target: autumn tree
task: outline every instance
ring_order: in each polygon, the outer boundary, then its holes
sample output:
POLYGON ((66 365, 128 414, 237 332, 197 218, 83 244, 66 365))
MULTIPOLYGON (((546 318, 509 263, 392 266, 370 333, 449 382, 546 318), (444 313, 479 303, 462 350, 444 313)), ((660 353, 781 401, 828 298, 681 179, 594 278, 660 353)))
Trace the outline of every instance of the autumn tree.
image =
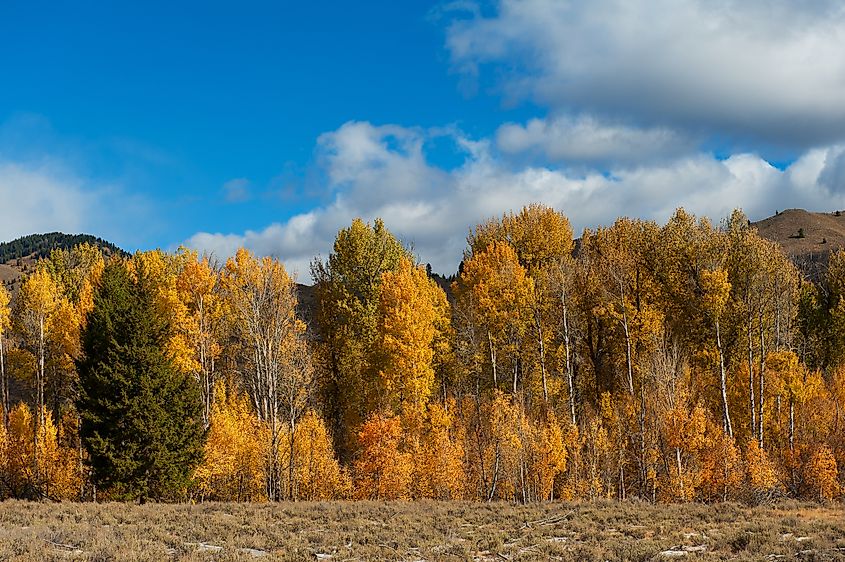
POLYGON ((505 242, 514 249, 522 266, 530 273, 556 265, 562 257, 570 255, 572 250, 572 228, 566 216, 550 207, 538 204, 530 204, 516 213, 507 213, 500 219, 492 219, 475 227, 468 238, 468 247, 464 257, 466 261, 476 254, 486 251, 489 246, 495 242, 505 242))
POLYGON ((348 498, 350 492, 351 484, 347 473, 336 457, 331 438, 324 420, 313 410, 309 410, 302 418, 293 437, 295 466, 292 475, 296 498, 310 501, 348 498))
POLYGON ((312 276, 315 282, 317 306, 316 318, 321 338, 320 353, 321 364, 327 373, 323 387, 323 398, 334 425, 333 432, 341 458, 348 460, 354 451, 358 429, 379 403, 379 373, 375 358, 376 345, 379 338, 379 319, 380 293, 383 273, 396 270, 402 258, 412 260, 410 253, 387 229, 379 218, 372 225, 356 218, 350 226, 339 231, 331 253, 325 262, 318 259, 312 263, 312 276))
POLYGON ((455 404, 452 400, 446 407, 436 403, 429 404, 423 431, 416 448, 412 453, 415 459, 413 477, 413 495, 417 498, 430 498, 443 500, 464 498, 467 493, 467 481, 463 465, 465 452, 463 444, 465 437, 456 421, 455 404))
POLYGON ((49 411, 44 414, 44 425, 37 435, 32 412, 27 404, 20 402, 10 411, 8 431, 4 426, 0 433, 0 480, 5 488, 16 498, 62 500, 74 500, 79 498, 81 486, 81 476, 77 452, 73 446, 69 446, 64 434, 75 429, 64 420, 57 424, 49 411), (39 460, 37 466, 33 463, 36 456, 39 460))
POLYGON ((780 483, 776 468, 766 451, 760 447, 758 442, 752 439, 747 445, 745 453, 745 462, 748 478, 748 482, 751 492, 754 496, 755 501, 759 502, 763 498, 768 498, 776 489, 780 487, 780 483))
POLYGON ((464 264, 463 271, 454 288, 459 308, 473 311, 465 314, 479 322, 483 340, 475 342, 485 347, 493 388, 498 388, 500 367, 503 363, 511 369, 512 389, 516 393, 518 384, 520 345, 529 321, 529 305, 534 289, 533 283, 520 264, 513 248, 506 243, 494 242, 485 250, 476 254, 464 264))
POLYGON ((723 342, 722 321, 730 294, 730 285, 727 278, 727 271, 723 269, 705 270, 701 273, 700 282, 702 289, 702 307, 713 325, 717 353, 719 377, 719 384, 721 395, 723 426, 726 433, 731 437, 733 436, 733 428, 730 415, 727 391, 727 374, 724 343, 723 342))
POLYGON ((700 457, 701 471, 701 489, 698 498, 707 501, 727 501, 736 498, 741 489, 744 477, 741 451, 734 438, 727 434, 718 423, 708 420, 707 433, 707 444, 700 457))
POLYGON ((218 382, 215 386, 208 434, 203 461, 197 468, 195 476, 200 499, 211 499, 221 501, 259 501, 266 498, 264 491, 265 429, 254 414, 250 399, 235 388, 228 390, 222 382, 218 382))
POLYGON ((383 272, 379 300, 379 319, 376 352, 382 391, 381 398, 385 406, 398 413, 421 420, 434 386, 434 371, 435 339, 438 334, 438 326, 449 320, 441 316, 448 310, 445 294, 427 275, 423 267, 414 267, 407 258, 401 258, 397 270, 383 272))
POLYGON ((50 252, 49 257, 39 262, 38 267, 46 271, 55 285, 59 297, 58 306, 52 322, 48 342, 47 366, 49 373, 46 389, 48 393, 47 401, 56 416, 61 416, 73 398, 77 380, 74 360, 78 358, 80 353, 80 334, 86 320, 87 315, 93 307, 93 294, 101 276, 105 265, 103 254, 99 247, 86 243, 67 249, 56 249, 50 252))
POLYGON ((218 275, 206 256, 199 258, 196 252, 182 249, 179 254, 183 256, 184 263, 175 280, 176 294, 185 311, 185 321, 181 324, 183 332, 181 342, 191 347, 192 353, 187 354, 186 366, 199 383, 202 395, 204 408, 203 417, 207 427, 210 420, 210 414, 217 374, 216 363, 222 351, 220 341, 224 311, 218 283, 218 275))
POLYGON ((798 272, 777 245, 759 236, 741 211, 734 211, 725 227, 729 245, 728 267, 733 297, 743 324, 748 385, 750 434, 758 439, 758 446, 763 447, 764 431, 764 415, 767 356, 770 349, 778 352, 791 344, 791 331, 798 298, 798 272))
POLYGON ((790 452, 795 450, 796 427, 796 411, 806 404, 809 399, 820 390, 823 384, 819 376, 808 371, 805 365, 800 363, 796 354, 790 351, 771 352, 768 361, 770 370, 773 380, 773 387, 774 393, 785 402, 784 412, 788 418, 788 440, 790 452))
MULTIPOLYGON (((43 268, 39 268, 22 283, 15 310, 16 331, 20 334, 28 350, 35 358, 35 371, 33 376, 35 392, 34 402, 36 412, 33 439, 45 440, 46 410, 45 389, 47 382, 47 366, 50 343, 56 325, 64 324, 60 321, 69 313, 69 306, 59 293, 59 288, 43 268)), ((35 447, 32 458, 33 472, 37 474, 41 470, 40 465, 39 449, 35 447)))
POLYGON ((411 453, 403 451, 401 419, 397 416, 386 416, 375 412, 363 425, 358 435, 360 452, 354 465, 355 475, 356 494, 361 499, 387 500, 410 499, 410 487, 413 469, 411 453))
POLYGON ((837 497, 841 494, 842 490, 838 480, 838 469, 836 460, 832 451, 828 446, 821 443, 812 454, 805 470, 805 478, 812 492, 813 496, 820 501, 831 500, 837 497))
POLYGON ((6 341, 8 332, 11 326, 10 296, 4 285, 0 285, 0 406, 3 411, 3 424, 8 430, 8 417, 10 410, 9 382, 6 367, 6 341))
MULTIPOLYGON (((292 479, 288 477, 289 486, 287 490, 281 488, 283 466, 280 453, 286 432, 293 438, 298 423, 307 406, 313 383, 313 372, 307 343, 304 339, 305 326, 296 316, 297 300, 294 283, 281 263, 271 258, 256 259, 247 251, 241 248, 234 257, 228 260, 221 275, 221 284, 227 307, 231 312, 236 331, 245 344, 241 376, 242 382, 252 400, 258 419, 268 427, 270 443, 267 459, 266 490, 269 499, 293 498, 292 479)), ((291 440, 288 450, 288 471, 293 472, 295 447, 291 440)))
MULTIPOLYGON (((505 243, 514 249, 518 261, 534 284, 534 289, 527 304, 530 311, 530 327, 536 346, 533 350, 540 373, 540 380, 544 402, 549 402, 549 377, 552 364, 549 351, 561 321, 555 316, 558 303, 564 306, 563 318, 564 346, 570 343, 568 329, 570 324, 566 316, 568 283, 563 283, 566 279, 565 272, 572 264, 572 230, 568 219, 562 213, 544 205, 530 204, 517 213, 506 213, 500 220, 494 219, 476 226, 470 234, 464 257, 465 262, 482 253, 493 243, 505 243)), ((567 376, 572 375, 572 371, 567 371, 567 376)))

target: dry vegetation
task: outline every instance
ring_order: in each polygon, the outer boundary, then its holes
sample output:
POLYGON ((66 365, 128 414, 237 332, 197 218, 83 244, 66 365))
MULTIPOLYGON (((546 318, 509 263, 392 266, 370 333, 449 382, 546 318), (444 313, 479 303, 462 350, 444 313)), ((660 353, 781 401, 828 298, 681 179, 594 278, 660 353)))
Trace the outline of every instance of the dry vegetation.
POLYGON ((827 212, 812 212, 801 209, 788 209, 754 224, 761 236, 781 245, 787 255, 794 256, 800 256, 810 253, 826 253, 845 246, 845 213, 827 212), (804 237, 799 237, 799 230, 803 230, 804 237))
POLYGON ((255 558, 277 560, 644 560, 677 558, 723 560, 845 560, 845 513, 839 504, 825 506, 790 503, 755 508, 732 504, 692 504, 660 506, 634 502, 581 504, 551 503, 520 506, 502 503, 368 502, 167 505, 151 504, 30 503, 9 500, 0 504, 0 560, 249 560, 255 558))
POLYGON ((801 209, 788 209, 753 224, 760 236, 778 244, 783 250, 796 264, 809 279, 817 281, 823 276, 830 254, 845 246, 845 212, 812 212, 801 209), (802 231, 804 236, 799 236, 802 231))

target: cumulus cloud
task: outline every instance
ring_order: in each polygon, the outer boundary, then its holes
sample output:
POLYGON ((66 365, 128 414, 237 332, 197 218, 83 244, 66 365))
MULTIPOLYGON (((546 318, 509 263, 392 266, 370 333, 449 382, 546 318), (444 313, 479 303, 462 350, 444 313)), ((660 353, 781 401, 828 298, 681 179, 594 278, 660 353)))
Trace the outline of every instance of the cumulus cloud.
POLYGON ((507 123, 499 127, 496 134, 496 147, 508 154, 529 154, 539 156, 550 161, 586 165, 605 169, 615 166, 626 166, 647 164, 671 159, 694 151, 695 143, 693 139, 665 127, 639 128, 619 123, 603 122, 593 117, 584 115, 575 118, 565 115, 550 119, 531 118, 526 124, 507 123))
POLYGON ((463 18, 456 14, 447 31, 447 47, 455 66, 467 76, 476 76, 487 65, 495 65, 506 95, 517 99, 530 98, 557 112, 582 112, 607 117, 629 119, 654 126, 667 126, 802 149, 843 140, 845 125, 845 57, 841 56, 845 37, 845 5, 835 0, 796 2, 786 0, 596 0, 588 2, 549 0, 499 0, 492 11, 473 9, 463 18))
POLYGON ((824 164, 819 176, 819 183, 831 191, 840 194, 845 193, 845 149, 841 147, 824 152, 824 164))
POLYGON ((700 152, 666 161, 620 168, 609 173, 572 171, 559 167, 531 166, 511 168, 498 158, 490 140, 473 141, 456 134, 453 139, 465 159, 459 167, 448 170, 433 165, 426 157, 424 149, 429 132, 393 126, 380 127, 364 122, 351 122, 320 138, 318 152, 333 195, 330 203, 261 230, 242 233, 197 233, 186 244, 224 258, 243 245, 259 254, 279 256, 306 283, 310 279, 308 265, 313 256, 328 254, 337 230, 348 225, 356 216, 369 220, 382 216, 391 230, 413 248, 423 262, 430 262, 437 272, 455 272, 470 225, 535 201, 550 205, 566 213, 576 229, 610 223, 620 214, 664 221, 679 206, 717 220, 739 206, 755 219, 770 215, 776 208, 801 207, 816 209, 845 206, 845 192, 825 181, 829 169, 842 170, 838 160, 843 152, 842 146, 809 150, 785 170, 778 169, 755 154, 738 154, 724 160, 700 152))

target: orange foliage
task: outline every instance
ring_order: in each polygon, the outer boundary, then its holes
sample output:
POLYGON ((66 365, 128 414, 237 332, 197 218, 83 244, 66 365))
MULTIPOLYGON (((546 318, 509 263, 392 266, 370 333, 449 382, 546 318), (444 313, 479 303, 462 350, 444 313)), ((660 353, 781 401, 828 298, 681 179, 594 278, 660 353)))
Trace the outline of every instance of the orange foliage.
POLYGON ((359 456, 355 463, 356 496, 362 499, 410 499, 410 486, 413 468, 412 457, 409 453, 402 451, 402 430, 401 419, 397 416, 387 416, 378 413, 371 415, 363 425, 358 435, 360 450, 359 456))
POLYGON ((464 457, 463 437, 455 426, 453 419, 454 401, 448 409, 438 404, 429 404, 427 411, 427 418, 422 437, 415 444, 414 456, 415 460, 413 476, 413 497, 441 499, 459 499, 464 497, 467 493, 463 463, 464 457))
POLYGON ((747 445, 745 453, 745 462, 749 485, 753 491, 757 492, 762 491, 770 491, 780 487, 780 483, 774 463, 770 459, 766 451, 760 448, 756 440, 750 440, 747 445))
POLYGON ((805 480, 812 491, 813 495, 820 500, 830 500, 839 496, 841 492, 841 488, 838 481, 838 469, 836 460, 831 449, 825 445, 820 445, 814 452, 811 457, 804 470, 805 476, 805 480))

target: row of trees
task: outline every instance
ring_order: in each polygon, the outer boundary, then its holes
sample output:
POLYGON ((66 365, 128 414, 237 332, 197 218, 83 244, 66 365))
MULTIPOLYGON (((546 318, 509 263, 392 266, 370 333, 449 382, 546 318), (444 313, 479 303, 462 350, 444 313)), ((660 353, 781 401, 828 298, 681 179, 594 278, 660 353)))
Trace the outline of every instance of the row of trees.
POLYGON ((583 233, 575 248, 568 218, 552 208, 534 205, 472 228, 459 273, 452 282, 429 274, 383 224, 357 221, 339 232, 329 259, 313 262, 314 302, 299 302, 300 291, 277 260, 256 258, 243 249, 220 266, 190 251, 144 253, 106 260, 91 246, 52 253, 24 282, 13 303, 0 291, 0 344, 4 421, 0 439, 0 481, 5 494, 20 497, 205 499, 241 501, 347 498, 420 498, 528 501, 638 497, 652 501, 758 501, 777 495, 819 499, 838 498, 843 488, 838 468, 845 459, 845 252, 832 255, 826 277, 818 284, 807 283, 777 245, 760 238, 740 211, 717 226, 680 210, 664 225, 622 218, 609 227, 583 233), (10 382, 32 394, 27 404, 10 404, 10 382))

